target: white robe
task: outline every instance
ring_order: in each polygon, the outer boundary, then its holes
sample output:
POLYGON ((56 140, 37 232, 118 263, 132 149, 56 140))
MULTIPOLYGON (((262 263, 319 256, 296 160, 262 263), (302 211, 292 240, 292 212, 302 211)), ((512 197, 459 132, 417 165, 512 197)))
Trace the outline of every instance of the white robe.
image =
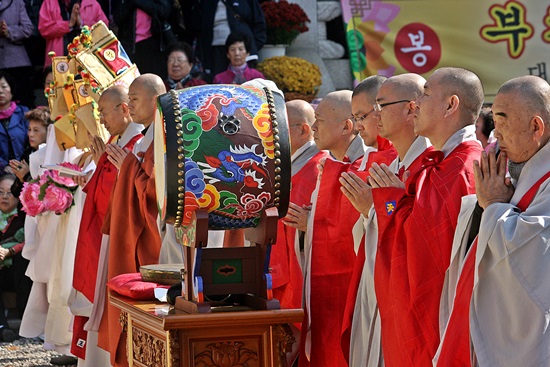
POLYGON ((550 180, 546 180, 539 188, 536 196, 526 210, 521 214, 515 205, 534 184, 550 170, 550 144, 547 144, 532 157, 523 168, 510 203, 493 203, 485 209, 481 221, 476 258, 476 268, 473 293, 470 311, 470 333, 479 366, 550 366, 550 332, 548 328, 550 320, 550 216, 550 180))
POLYGON ((453 308, 456 289, 461 270, 465 260, 466 252, 468 245, 468 237, 471 226, 472 216, 477 200, 476 194, 462 196, 461 209, 458 218, 457 226, 454 235, 449 268, 447 269, 441 295, 439 320, 440 332, 440 343, 433 360, 433 365, 436 366, 441 352, 441 348, 444 342, 447 329, 446 328, 453 308))
MULTIPOLYGON (((26 337, 34 337, 44 334, 45 346, 50 346, 60 353, 68 353, 72 335, 70 331, 71 315, 67 304, 72 284, 72 280, 77 231, 70 230, 79 224, 82 211, 82 202, 84 194, 80 188, 74 194, 75 205, 62 215, 57 215, 50 213, 41 214, 34 218, 27 215, 25 226, 26 243, 31 245, 22 253, 30 262, 26 273, 33 281, 33 285, 27 306, 21 322, 20 335, 26 337)), ((54 164, 65 162, 77 162, 82 152, 74 147, 64 151, 60 151, 56 143, 54 130, 52 125, 48 132, 47 143, 46 147, 36 152, 36 156, 30 159, 30 170, 33 177, 38 177, 43 171, 39 165, 54 164)), ((83 167, 87 170, 91 167, 83 167)))

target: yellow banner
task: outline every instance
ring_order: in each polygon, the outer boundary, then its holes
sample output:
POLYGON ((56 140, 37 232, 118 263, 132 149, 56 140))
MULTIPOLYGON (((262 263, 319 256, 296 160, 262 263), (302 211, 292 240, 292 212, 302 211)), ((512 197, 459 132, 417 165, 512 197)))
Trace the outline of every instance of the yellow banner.
POLYGON ((501 1, 475 0, 403 0, 399 1, 341 0, 353 75, 355 80, 359 81, 370 75, 379 74, 389 76, 409 72, 417 73, 427 77, 437 68, 445 66, 458 66, 471 70, 480 76, 484 86, 487 101, 491 102, 501 84, 514 77, 524 75, 538 75, 548 81, 547 66, 550 62, 550 4, 547 0, 501 1))

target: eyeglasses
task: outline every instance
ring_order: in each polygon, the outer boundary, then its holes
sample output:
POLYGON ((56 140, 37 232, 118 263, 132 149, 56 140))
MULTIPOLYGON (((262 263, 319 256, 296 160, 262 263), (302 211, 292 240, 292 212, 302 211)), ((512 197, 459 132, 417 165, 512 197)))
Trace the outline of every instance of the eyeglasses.
POLYGON ((169 64, 173 64, 177 62, 178 63, 185 63, 189 61, 183 58, 169 58, 168 61, 169 64))
POLYGON ((374 111, 376 110, 374 109, 370 111, 362 116, 357 116, 352 115, 352 119, 357 123, 361 122, 368 117, 368 115, 374 111))
POLYGON ((7 197, 13 196, 13 193, 10 191, 6 191, 0 190, 0 197, 8 196, 7 197))
POLYGON ((99 115, 100 118, 104 118, 106 115, 115 110, 123 104, 121 103, 120 103, 114 107, 113 108, 109 110, 104 112, 100 112, 99 115))
POLYGON ((410 102, 412 102, 409 100, 401 100, 397 101, 380 104, 379 102, 376 102, 373 106, 374 110, 378 112, 381 112, 383 107, 399 103, 410 102))

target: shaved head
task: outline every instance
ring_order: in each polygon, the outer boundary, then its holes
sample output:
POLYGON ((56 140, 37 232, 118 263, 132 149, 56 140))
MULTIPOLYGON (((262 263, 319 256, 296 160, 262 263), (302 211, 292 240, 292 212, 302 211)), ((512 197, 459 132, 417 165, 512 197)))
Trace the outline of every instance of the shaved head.
POLYGON ((376 98, 378 105, 384 106, 381 111, 378 111, 374 116, 377 120, 380 136, 390 140, 394 145, 402 158, 416 137, 414 130, 413 116, 415 108, 412 102, 422 95, 426 81, 422 76, 412 73, 391 76, 380 88, 376 98))
POLYGON ((333 122, 337 122, 350 117, 351 115, 351 105, 352 91, 348 90, 342 90, 340 91, 335 91, 328 94, 323 98, 318 107, 322 105, 327 106, 333 115, 333 122))
POLYGON ((99 100, 100 101, 103 99, 108 99, 114 103, 116 104, 121 103, 128 103, 129 100, 128 95, 128 89, 123 86, 116 85, 118 86, 113 86, 104 91, 101 96, 99 100))
POLYGON ((424 92, 415 102, 416 111, 414 117, 415 134, 429 138, 435 149, 440 150, 452 135, 464 128, 475 125, 484 100, 484 94, 482 84, 478 76, 471 71, 462 68, 450 67, 443 67, 431 73, 424 86, 424 92))
POLYGON ((162 79, 158 75, 152 74, 143 74, 134 80, 130 88, 135 84, 141 87, 151 95, 159 96, 158 95, 166 93, 166 88, 164 83, 162 79))
POLYGON ((413 101, 420 96, 423 92, 424 85, 426 81, 423 77, 417 74, 413 73, 403 74, 394 76, 388 79, 384 84, 385 87, 390 86, 395 92, 394 98, 398 99, 409 100, 413 101))
POLYGON ((361 137, 365 145, 370 146, 374 148, 378 148, 378 142, 379 130, 375 116, 373 106, 376 101, 376 97, 380 87, 387 79, 387 77, 378 75, 374 75, 366 78, 362 81, 354 88, 352 97, 351 112, 353 117, 354 127, 361 137))
MULTIPOLYGON (((526 162, 538 152, 543 146, 547 145, 550 138, 550 85, 543 79, 537 76, 522 76, 510 80, 503 84, 497 93, 492 106, 494 125, 494 135, 498 140, 501 151, 505 152, 509 160, 517 164, 526 162)), ((512 163, 510 172, 516 172, 512 177, 518 178, 522 168, 512 163)))
POLYGON ((454 67, 443 67, 437 70, 431 75, 438 78, 438 84, 444 87, 445 97, 453 95, 457 95, 459 99, 463 118, 470 124, 474 124, 478 116, 482 106, 484 98, 484 93, 482 84, 478 76, 474 73, 466 69, 454 67))
POLYGON ((528 75, 512 79, 502 85, 497 94, 505 94, 514 93, 516 102, 529 114, 540 114, 548 127, 550 123, 550 84, 543 79, 537 76, 528 75))
POLYGON ((374 75, 368 77, 364 79, 354 88, 352 96, 353 98, 361 94, 366 94, 369 101, 373 101, 370 103, 373 104, 377 93, 380 87, 387 79, 387 77, 379 75, 374 75))
POLYGON ((291 145, 291 154, 293 154, 301 147, 309 141, 313 139, 313 132, 311 128, 315 120, 315 112, 311 104, 303 100, 294 100, 286 102, 286 103, 291 145))
POLYGON ((292 125, 293 123, 304 122, 311 126, 315 119, 314 114, 315 112, 311 104, 303 100, 298 99, 286 102, 287 113, 289 122, 289 125, 292 125))
POLYGON ((312 127, 314 134, 314 139, 318 148, 322 150, 329 150, 337 160, 342 160, 347 149, 357 134, 352 120, 351 107, 351 102, 352 92, 349 90, 342 90, 329 93, 320 102, 315 111, 315 122, 312 127))
POLYGON ((154 119, 156 108, 156 100, 159 95, 166 93, 165 85, 160 77, 154 74, 144 74, 135 79, 130 86, 128 95, 130 100, 129 106, 131 115, 134 122, 141 124, 147 127, 151 124, 154 119))
POLYGON ((112 86, 103 92, 98 102, 98 110, 100 114, 100 123, 102 123, 112 136, 117 135, 122 135, 131 121, 128 104, 129 103, 128 90, 122 86, 112 86))

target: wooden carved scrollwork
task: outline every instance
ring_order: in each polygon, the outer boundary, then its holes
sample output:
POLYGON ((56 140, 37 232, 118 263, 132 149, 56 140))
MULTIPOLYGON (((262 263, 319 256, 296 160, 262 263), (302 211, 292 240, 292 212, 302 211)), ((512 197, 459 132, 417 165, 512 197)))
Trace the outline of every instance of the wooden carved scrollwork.
POLYGON ((291 328, 289 324, 281 324, 273 326, 273 333, 275 340, 276 347, 279 358, 279 367, 287 367, 287 361, 286 354, 292 352, 292 347, 296 340, 294 336, 291 328))
MULTIPOLYGON (((119 315, 119 323, 121 326, 123 335, 125 333, 126 333, 128 325, 128 313, 123 311, 121 311, 119 315)), ((126 343, 126 355, 128 356, 130 353, 130 347, 129 343, 126 343)))
POLYGON ((257 352, 243 347, 244 343, 237 341, 229 341, 225 342, 218 342, 209 344, 205 347, 208 348, 194 357, 194 365, 197 367, 229 367, 252 366, 257 366, 258 356, 257 352))
POLYGON ((171 367, 179 367, 180 365, 180 352, 179 331, 177 330, 170 330, 169 333, 169 346, 171 361, 171 367))
POLYGON ((122 328, 122 332, 124 332, 127 330, 128 320, 128 313, 126 312, 121 311, 119 317, 119 322, 122 328))
POLYGON ((162 367, 166 366, 166 342, 134 327, 132 331, 133 359, 149 367, 162 367))

